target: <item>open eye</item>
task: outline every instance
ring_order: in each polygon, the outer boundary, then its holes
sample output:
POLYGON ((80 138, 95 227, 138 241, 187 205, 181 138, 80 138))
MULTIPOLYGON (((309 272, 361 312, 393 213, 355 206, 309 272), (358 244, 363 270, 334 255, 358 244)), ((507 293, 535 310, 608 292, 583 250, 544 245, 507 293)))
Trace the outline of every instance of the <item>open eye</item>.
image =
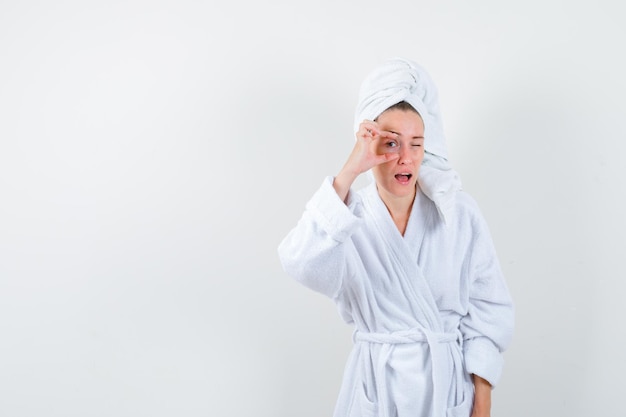
POLYGON ((380 154, 391 153, 395 153, 399 152, 401 146, 397 140, 393 139, 386 138, 385 140, 381 140, 377 145, 378 153, 380 154))

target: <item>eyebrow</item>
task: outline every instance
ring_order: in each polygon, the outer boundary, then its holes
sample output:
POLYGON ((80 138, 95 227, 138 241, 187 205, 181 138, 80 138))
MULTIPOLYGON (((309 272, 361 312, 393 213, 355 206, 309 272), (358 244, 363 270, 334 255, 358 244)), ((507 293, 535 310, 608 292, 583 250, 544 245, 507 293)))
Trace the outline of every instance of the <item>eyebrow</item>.
MULTIPOLYGON (((399 136, 403 136, 401 134, 392 130, 388 130, 388 132, 395 134, 399 136)), ((424 139, 424 137, 422 136, 415 136, 410 139, 424 139)))

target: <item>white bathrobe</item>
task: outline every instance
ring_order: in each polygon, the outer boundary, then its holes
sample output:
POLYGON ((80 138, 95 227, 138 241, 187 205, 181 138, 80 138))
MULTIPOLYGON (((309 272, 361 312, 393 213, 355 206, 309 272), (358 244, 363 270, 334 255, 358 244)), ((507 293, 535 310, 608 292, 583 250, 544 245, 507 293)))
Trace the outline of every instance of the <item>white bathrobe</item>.
POLYGON ((502 370, 502 352, 511 340, 513 324, 513 307, 486 224, 474 200, 461 190, 456 195, 453 208, 444 225, 433 202, 418 190, 404 237, 399 232, 373 184, 358 192, 350 191, 347 205, 339 198, 332 186, 333 177, 328 177, 307 205, 301 220, 279 245, 279 255, 285 271, 304 285, 333 299, 346 322, 355 324, 354 347, 348 361, 334 417, 469 417, 473 401, 473 387, 470 374, 476 374, 496 385, 502 370))

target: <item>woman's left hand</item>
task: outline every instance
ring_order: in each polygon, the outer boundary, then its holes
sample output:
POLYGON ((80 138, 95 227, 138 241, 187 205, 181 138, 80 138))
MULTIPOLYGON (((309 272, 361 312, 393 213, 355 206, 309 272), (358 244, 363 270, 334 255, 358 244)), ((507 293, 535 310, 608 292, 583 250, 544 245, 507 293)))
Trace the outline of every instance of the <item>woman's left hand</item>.
POLYGON ((491 392, 492 388, 490 383, 486 380, 474 374, 472 376, 474 387, 474 402, 471 417, 490 417, 491 403, 491 392))

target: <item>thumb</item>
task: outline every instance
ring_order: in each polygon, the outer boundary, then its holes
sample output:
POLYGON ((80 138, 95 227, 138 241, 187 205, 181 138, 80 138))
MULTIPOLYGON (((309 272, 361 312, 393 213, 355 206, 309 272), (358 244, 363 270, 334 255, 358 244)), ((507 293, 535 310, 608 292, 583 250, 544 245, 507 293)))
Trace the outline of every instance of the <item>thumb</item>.
POLYGON ((388 153, 383 155, 386 162, 387 161, 391 161, 399 158, 400 155, 397 153, 388 153))
POLYGON ((378 155, 376 161, 376 165, 382 164, 399 158, 399 155, 396 153, 388 153, 386 154, 378 155))

